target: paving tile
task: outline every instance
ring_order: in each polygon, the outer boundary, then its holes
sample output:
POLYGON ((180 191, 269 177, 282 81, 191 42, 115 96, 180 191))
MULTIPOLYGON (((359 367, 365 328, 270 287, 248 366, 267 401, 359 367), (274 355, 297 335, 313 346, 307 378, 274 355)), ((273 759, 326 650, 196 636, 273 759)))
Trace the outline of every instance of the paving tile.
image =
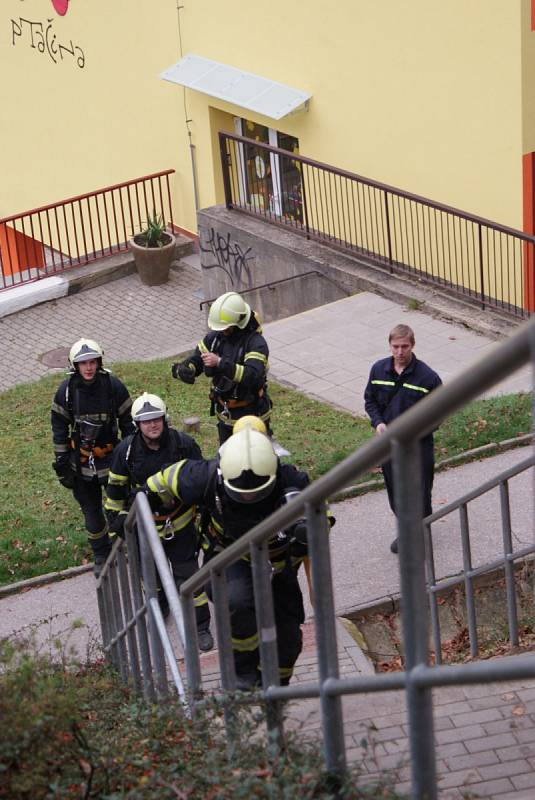
POLYGON ((512 791, 514 787, 508 778, 502 778, 483 782, 471 784, 470 788, 476 796, 483 797, 488 797, 503 798, 504 794, 512 791))
POLYGON ((516 775, 530 773, 534 779, 532 767, 526 759, 519 759, 513 761, 503 762, 488 766, 479 766, 479 772, 484 780, 488 780, 503 777, 510 777, 516 775))

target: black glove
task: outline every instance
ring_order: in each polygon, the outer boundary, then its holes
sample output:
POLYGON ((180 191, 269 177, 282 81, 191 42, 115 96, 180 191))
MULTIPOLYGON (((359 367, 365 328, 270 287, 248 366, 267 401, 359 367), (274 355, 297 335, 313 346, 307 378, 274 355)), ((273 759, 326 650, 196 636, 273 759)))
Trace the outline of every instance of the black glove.
POLYGON ((194 384, 196 375, 194 367, 188 362, 184 362, 180 363, 174 363, 172 366, 171 371, 174 378, 178 378, 184 382, 188 384, 194 384))
POLYGON ((66 488, 73 489, 75 482, 75 474, 71 468, 70 457, 68 453, 67 455, 58 456, 52 466, 58 477, 59 482, 66 488))
POLYGON ((123 539, 125 538, 125 530, 124 528, 127 515, 123 513, 117 513, 113 519, 109 521, 109 532, 118 536, 123 539))

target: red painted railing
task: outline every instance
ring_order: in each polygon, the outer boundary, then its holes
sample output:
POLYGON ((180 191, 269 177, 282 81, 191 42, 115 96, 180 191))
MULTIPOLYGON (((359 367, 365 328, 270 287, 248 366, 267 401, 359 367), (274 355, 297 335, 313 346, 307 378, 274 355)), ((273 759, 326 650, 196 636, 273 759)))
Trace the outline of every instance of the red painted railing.
POLYGON ((172 229, 173 218, 169 177, 175 170, 166 170, 121 183, 18 214, 0 219, 0 290, 41 279, 127 250, 127 240, 144 229, 149 216, 160 214, 172 229))

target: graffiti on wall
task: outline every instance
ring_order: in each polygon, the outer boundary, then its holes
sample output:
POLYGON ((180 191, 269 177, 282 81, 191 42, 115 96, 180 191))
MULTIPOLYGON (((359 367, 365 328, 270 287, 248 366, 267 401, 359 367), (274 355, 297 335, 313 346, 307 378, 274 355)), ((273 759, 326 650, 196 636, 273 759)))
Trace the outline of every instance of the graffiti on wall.
POLYGON ((75 60, 78 67, 82 69, 85 65, 85 54, 80 46, 73 44, 72 38, 68 43, 60 43, 53 28, 54 19, 50 18, 43 22, 20 17, 17 19, 11 19, 12 33, 12 46, 24 45, 48 56, 55 64, 61 61, 75 60))
POLYGON ((239 243, 231 239, 231 233, 221 234, 213 228, 209 229, 199 228, 200 249, 203 254, 208 254, 207 259, 203 258, 203 269, 221 269, 227 274, 233 287, 251 286, 251 267, 255 257, 250 247, 244 250, 239 243))

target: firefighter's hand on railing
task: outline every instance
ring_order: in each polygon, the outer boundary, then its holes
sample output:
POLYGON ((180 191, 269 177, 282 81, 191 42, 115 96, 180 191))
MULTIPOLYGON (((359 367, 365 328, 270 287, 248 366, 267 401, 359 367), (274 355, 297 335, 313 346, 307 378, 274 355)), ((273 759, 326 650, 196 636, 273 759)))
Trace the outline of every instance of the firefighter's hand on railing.
POLYGON ((125 538, 125 528, 124 528, 127 515, 126 513, 118 513, 111 519, 109 519, 109 532, 110 536, 116 535, 123 539, 125 538))
POLYGON ((71 467, 70 458, 69 454, 64 454, 66 455, 57 456, 55 461, 52 465, 52 467, 56 473, 59 481, 65 488, 72 489, 75 483, 75 474, 71 467))
POLYGON ((180 363, 177 362, 172 365, 171 371, 174 378, 179 379, 184 382, 188 384, 194 384, 196 375, 195 374, 195 369, 193 365, 189 363, 184 362, 180 363))

